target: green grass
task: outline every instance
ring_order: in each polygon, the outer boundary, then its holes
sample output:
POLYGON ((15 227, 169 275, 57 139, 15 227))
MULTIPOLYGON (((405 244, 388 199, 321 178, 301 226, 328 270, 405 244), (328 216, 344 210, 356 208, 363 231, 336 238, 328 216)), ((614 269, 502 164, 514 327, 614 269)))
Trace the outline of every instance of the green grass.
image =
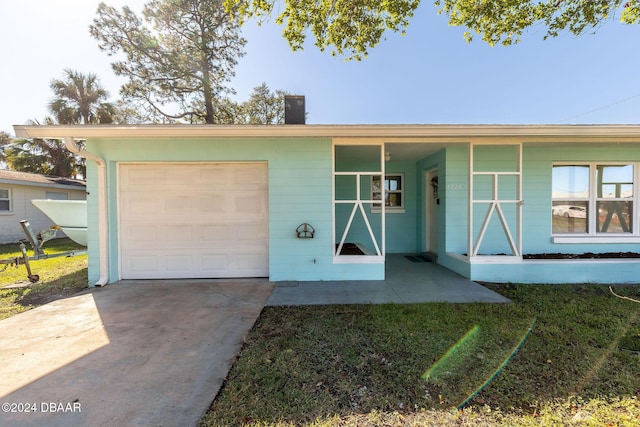
MULTIPOLYGON (((71 257, 61 257, 41 260, 31 261, 32 273, 39 275, 40 279, 37 283, 33 284, 28 280, 25 265, 13 266, 7 265, 5 270, 0 273, 0 320, 60 298, 67 297, 87 288, 87 254, 71 257), (11 285, 22 285, 15 288, 11 285)), ((68 238, 51 240, 44 245, 45 254, 53 254, 83 249, 68 238)), ((0 245, 0 260, 13 259, 21 255, 18 244, 0 245)), ((34 255, 29 246, 27 252, 29 256, 34 255)), ((1 264, 0 269, 5 267, 1 264)))
MULTIPOLYGON (((447 425, 453 423, 457 425, 607 425, 636 425, 640 423, 640 404, 635 400, 640 391, 640 306, 634 302, 615 298, 604 285, 507 285, 494 288, 512 300, 512 304, 446 304, 268 307, 263 310, 210 410, 201 421, 203 426, 266 425, 447 425), (526 333, 535 318, 533 330, 518 352, 461 413, 455 408, 481 386, 510 355, 526 333)), ((640 300, 640 287, 616 287, 616 293, 640 300)))
MULTIPOLYGON (((640 321, 639 304, 614 297, 605 286, 590 285, 509 285, 492 287, 512 300, 514 304, 445 304, 266 307, 248 337, 210 411, 202 418, 202 426, 373 426, 438 425, 477 426, 550 426, 565 425, 588 426, 637 426, 640 420, 640 321), (535 318, 533 330, 518 352, 462 412, 455 408, 489 379, 520 342, 535 318)), ((0 274, 0 319, 73 294, 87 288, 87 256, 33 261, 32 270, 41 277, 37 284, 29 284, 24 266, 10 267, 0 274), (2 287, 18 283, 26 286, 9 289, 2 287)), ((81 249, 66 238, 46 243, 46 252, 50 254, 81 249)), ((17 245, 0 245, 0 258, 7 259, 20 255, 17 245)), ((640 287, 616 287, 615 292, 623 296, 640 299, 640 287)))

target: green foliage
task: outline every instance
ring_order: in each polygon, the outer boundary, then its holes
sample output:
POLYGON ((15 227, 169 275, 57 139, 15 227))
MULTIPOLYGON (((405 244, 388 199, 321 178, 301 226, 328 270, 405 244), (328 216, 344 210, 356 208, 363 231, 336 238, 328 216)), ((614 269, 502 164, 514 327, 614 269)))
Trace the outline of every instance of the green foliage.
POLYGON ((215 105, 215 123, 222 124, 276 125, 284 123, 284 96, 288 94, 286 91, 282 90, 271 91, 265 82, 254 88, 248 100, 240 103, 234 101, 227 97, 217 99, 215 105))
POLYGON ((288 94, 285 90, 277 90, 273 92, 268 88, 267 84, 263 82, 260 86, 255 87, 250 96, 249 100, 243 103, 243 110, 245 114, 245 123, 250 124, 284 124, 284 96, 288 94))
POLYGON ((0 132, 0 146, 8 143, 11 142, 11 137, 7 132, 1 131, 0 132))
POLYGON ((640 23, 640 1, 629 1, 625 3, 623 11, 621 15, 621 21, 627 24, 636 24, 640 23))
MULTIPOLYGON (((637 352, 630 348, 636 342, 640 327, 640 312, 636 303, 616 298, 603 286, 512 285, 497 287, 498 291, 512 300, 513 304, 447 304, 269 307, 264 309, 202 425, 445 425, 459 421, 459 425, 472 425, 476 422, 486 422, 490 425, 558 425, 579 418, 597 425, 618 419, 618 425, 634 425, 640 416, 640 406, 635 398, 640 388, 640 365, 637 352), (524 345, 462 414, 454 409, 484 383, 509 356, 528 330, 534 317, 538 320, 524 345), (421 377, 461 341, 466 342, 450 360, 437 368, 437 375, 426 380, 421 377)), ((639 287, 622 287, 615 292, 638 299, 639 287)))
POLYGON ((234 69, 238 58, 244 55, 243 49, 246 42, 240 35, 238 24, 232 21, 218 0, 153 0, 146 4, 140 18, 126 6, 120 11, 103 3, 98 6, 97 16, 90 28, 91 35, 98 41, 100 49, 111 55, 122 53, 126 58, 112 63, 115 74, 129 79, 121 89, 121 95, 125 101, 139 102, 146 106, 149 118, 154 121, 160 120, 215 123, 216 101, 225 94, 234 92, 226 84, 234 75, 234 69))
MULTIPOLYGON (((312 33, 315 38, 315 45, 322 50, 330 48, 332 54, 344 55, 350 59, 361 59, 367 56, 367 52, 381 41, 386 31, 404 32, 421 0, 297 0, 225 0, 225 7, 241 21, 248 16, 263 19, 277 13, 276 22, 284 26, 283 35, 288 41, 293 50, 302 49, 308 32, 312 33)), ((487 43, 509 45, 519 42, 524 31, 533 25, 542 24, 547 30, 545 38, 558 36, 561 31, 567 30, 577 36, 597 27, 613 17, 621 9, 620 21, 627 24, 636 24, 640 22, 640 0, 439 0, 435 0, 434 4, 440 13, 448 14, 450 26, 463 26, 470 30, 464 34, 467 41, 472 41, 474 31, 487 43)))
POLYGON ((70 178, 74 178, 80 175, 85 176, 85 165, 84 160, 76 156, 65 148, 64 144, 61 140, 47 139, 39 139, 17 139, 0 146, 0 150, 3 159, 11 170, 70 178))
MULTIPOLYGON (((434 3, 439 9, 439 13, 448 14, 450 25, 463 26, 482 36, 482 40, 492 45, 498 44, 509 45, 519 42, 524 31, 533 25, 542 24, 547 30, 545 38, 558 36, 561 31, 567 30, 576 36, 596 28, 614 16, 617 10, 622 9, 621 21, 625 23, 635 23, 638 19, 639 0, 595 0, 591 1, 577 0, 549 0, 545 1, 517 0, 438 0, 434 3)), ((469 42, 473 37, 471 32, 464 35, 469 42)))
POLYGON ((329 47, 332 54, 345 55, 350 58, 361 59, 367 56, 368 50, 379 43, 385 31, 404 32, 421 0, 285 0, 282 8, 273 6, 278 2, 274 0, 224 0, 225 7, 239 17, 241 23, 244 17, 256 16, 261 19, 270 16, 274 10, 280 11, 275 22, 284 26, 283 34, 294 51, 302 49, 309 30, 315 38, 315 45, 322 51, 329 47))
POLYGON ((227 97, 222 97, 224 98, 217 99, 215 105, 215 109, 214 122, 220 124, 245 124, 245 112, 242 104, 234 101, 227 97))

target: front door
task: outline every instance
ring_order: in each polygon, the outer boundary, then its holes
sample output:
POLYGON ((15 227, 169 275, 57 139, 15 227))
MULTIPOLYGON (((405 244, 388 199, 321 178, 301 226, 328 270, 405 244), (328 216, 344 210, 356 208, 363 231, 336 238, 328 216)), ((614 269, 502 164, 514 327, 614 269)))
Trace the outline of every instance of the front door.
POLYGON ((424 251, 437 255, 438 251, 438 212, 439 204, 438 181, 438 170, 436 169, 425 172, 425 186, 426 192, 425 210, 426 214, 425 219, 425 230, 424 251))

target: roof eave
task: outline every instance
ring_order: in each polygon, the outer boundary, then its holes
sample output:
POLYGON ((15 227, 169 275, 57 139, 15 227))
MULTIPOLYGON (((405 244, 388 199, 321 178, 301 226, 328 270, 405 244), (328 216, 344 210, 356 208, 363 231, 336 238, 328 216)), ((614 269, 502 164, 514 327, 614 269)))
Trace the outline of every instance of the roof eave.
POLYGON ((86 185, 80 184, 70 184, 50 183, 46 183, 29 181, 19 180, 15 180, 0 178, 0 184, 5 185, 19 185, 36 187, 60 189, 71 190, 86 191, 86 185))
POLYGON ((197 125, 14 125, 15 135, 20 138, 46 138, 57 139, 67 137, 78 139, 102 138, 215 137, 256 137, 271 138, 275 137, 362 138, 372 137, 379 138, 453 137, 503 137, 507 136, 532 137, 551 137, 555 136, 586 137, 602 136, 611 137, 640 137, 640 125, 629 124, 567 125, 543 125, 439 124, 397 124, 391 125, 378 124, 374 125, 197 125))

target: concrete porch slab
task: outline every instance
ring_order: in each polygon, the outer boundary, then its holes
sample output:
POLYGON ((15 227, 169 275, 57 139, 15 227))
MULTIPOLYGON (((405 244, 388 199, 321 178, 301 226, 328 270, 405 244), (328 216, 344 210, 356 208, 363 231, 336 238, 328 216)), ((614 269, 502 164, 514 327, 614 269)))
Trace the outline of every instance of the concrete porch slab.
POLYGON ((420 303, 437 302, 464 303, 508 303, 510 300, 452 271, 433 262, 412 262, 402 254, 391 254, 386 256, 386 279, 382 281, 329 281, 307 282, 277 282, 273 292, 267 301, 266 306, 348 304, 420 303))

